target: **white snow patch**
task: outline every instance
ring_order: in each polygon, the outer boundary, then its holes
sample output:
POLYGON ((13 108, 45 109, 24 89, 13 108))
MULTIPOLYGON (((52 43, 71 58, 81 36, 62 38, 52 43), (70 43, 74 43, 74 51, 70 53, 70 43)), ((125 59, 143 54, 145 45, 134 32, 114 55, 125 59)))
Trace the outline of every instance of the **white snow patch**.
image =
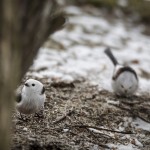
POLYGON ((143 147, 143 144, 139 141, 137 139, 133 139, 135 140, 135 145, 140 146, 138 147, 143 147))
POLYGON ((109 143, 111 144, 106 144, 111 148, 117 148, 117 150, 141 150, 139 148, 135 148, 135 146, 130 143, 128 145, 124 145, 120 144, 116 145, 109 143))
POLYGON ((120 102, 120 101, 108 100, 107 99, 107 103, 110 104, 117 104, 117 106, 120 102))
POLYGON ((68 129, 63 129, 63 132, 68 132, 70 130, 68 129))
MULTIPOLYGON (((85 12, 81 9, 75 6, 70 6, 65 9, 68 14, 75 14, 69 16, 68 24, 73 24, 74 26, 72 30, 68 29, 67 27, 60 31, 55 33, 51 38, 56 41, 62 44, 66 50, 64 51, 58 51, 54 49, 49 48, 41 48, 38 57, 35 61, 33 67, 32 67, 35 71, 45 67, 47 68, 47 71, 43 70, 40 71, 38 76, 42 77, 43 76, 55 77, 50 74, 57 73, 60 75, 62 80, 64 75, 66 80, 68 76, 70 81, 83 78, 92 83, 99 85, 99 89, 104 89, 112 91, 111 84, 111 78, 114 67, 111 62, 106 56, 103 51, 107 46, 111 46, 114 54, 120 63, 125 64, 131 65, 136 71, 139 76, 140 85, 138 91, 139 93, 150 92, 150 80, 142 77, 141 74, 142 74, 141 69, 145 71, 150 74, 149 67, 150 69, 149 58, 150 53, 149 48, 150 46, 149 37, 143 34, 144 26, 140 25, 135 27, 130 23, 129 27, 126 27, 122 19, 114 19, 114 23, 111 23, 101 16, 93 16, 85 12), (137 61, 137 63, 132 63, 132 61, 137 61)), ((97 11, 100 15, 101 11, 98 10, 97 11)))
POLYGON ((82 10, 77 7, 73 6, 70 6, 65 9, 66 13, 74 15, 80 15, 84 12, 80 11, 82 10))
POLYGON ((134 119, 132 123, 135 125, 136 128, 140 128, 144 130, 150 131, 150 124, 144 121, 139 118, 136 118, 135 121, 134 119))
POLYGON ((135 148, 135 146, 134 145, 129 143, 128 145, 118 145, 118 150, 139 150, 141 149, 135 148))
POLYGON ((128 5, 128 0, 118 0, 118 5, 122 6, 123 7, 127 7, 128 5))

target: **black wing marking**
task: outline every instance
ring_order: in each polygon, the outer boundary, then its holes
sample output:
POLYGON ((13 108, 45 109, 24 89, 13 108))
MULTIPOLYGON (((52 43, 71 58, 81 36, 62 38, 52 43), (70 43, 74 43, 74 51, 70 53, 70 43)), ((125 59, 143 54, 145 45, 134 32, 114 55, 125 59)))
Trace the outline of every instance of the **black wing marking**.
POLYGON ((45 92, 45 87, 43 86, 41 93, 42 96, 45 92))
POLYGON ((16 95, 16 102, 19 102, 17 103, 21 102, 22 98, 22 97, 21 93, 20 93, 16 95))
POLYGON ((136 73, 131 67, 127 66, 120 68, 117 72, 113 77, 113 78, 111 79, 116 80, 120 74, 126 71, 133 73, 136 79, 138 80, 137 74, 136 73))

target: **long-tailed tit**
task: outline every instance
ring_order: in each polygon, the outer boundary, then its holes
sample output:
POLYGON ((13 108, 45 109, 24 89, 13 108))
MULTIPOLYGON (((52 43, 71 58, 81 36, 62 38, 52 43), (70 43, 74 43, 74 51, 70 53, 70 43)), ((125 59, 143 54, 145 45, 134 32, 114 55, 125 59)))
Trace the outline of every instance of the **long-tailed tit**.
POLYGON ((120 65, 112 53, 110 49, 111 48, 108 48, 104 51, 106 54, 110 59, 114 65, 115 66, 112 78, 112 87, 114 91, 117 95, 130 96, 134 94, 138 88, 138 84, 139 84, 137 75, 135 71, 130 67, 128 66, 124 66, 120 65))
POLYGON ((42 83, 36 80, 32 79, 28 79, 23 86, 22 89, 18 90, 17 91, 17 101, 16 108, 20 113, 24 114, 28 114, 37 113, 44 108, 44 104, 46 96, 45 95, 45 89, 42 83))

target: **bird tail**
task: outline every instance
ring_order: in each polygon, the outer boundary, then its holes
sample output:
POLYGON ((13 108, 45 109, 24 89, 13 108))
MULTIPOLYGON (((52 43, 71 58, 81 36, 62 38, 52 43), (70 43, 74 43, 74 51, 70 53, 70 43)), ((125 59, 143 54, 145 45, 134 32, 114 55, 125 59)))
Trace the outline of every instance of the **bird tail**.
POLYGON ((119 63, 118 62, 112 53, 110 48, 106 48, 104 52, 105 52, 105 53, 110 59, 115 66, 119 63))

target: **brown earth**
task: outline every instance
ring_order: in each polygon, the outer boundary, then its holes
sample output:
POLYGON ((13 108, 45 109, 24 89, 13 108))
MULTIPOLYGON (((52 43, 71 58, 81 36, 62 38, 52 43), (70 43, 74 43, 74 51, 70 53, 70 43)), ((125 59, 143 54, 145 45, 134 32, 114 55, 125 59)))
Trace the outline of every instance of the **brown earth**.
POLYGON ((19 119, 19 115, 16 113, 12 116, 13 120, 12 146, 12 150, 18 150, 22 149, 27 150, 68 150, 103 149, 107 147, 106 144, 111 143, 117 144, 118 143, 126 144, 131 143, 136 145, 135 138, 136 138, 144 145, 143 150, 148 150, 150 146, 150 132, 140 129, 136 128, 129 122, 122 133, 113 132, 125 123, 124 117, 130 117, 134 118, 139 117, 143 120, 150 122, 150 98, 143 96, 134 96, 131 98, 124 98, 118 97, 111 93, 107 91, 99 91, 97 87, 88 85, 85 81, 81 82, 77 81, 68 84, 62 82, 58 83, 54 82, 50 84, 47 79, 42 79, 42 82, 45 83, 46 91, 47 98, 45 103, 44 118, 39 118, 33 115, 26 116, 27 120, 25 121, 19 119), (106 131, 98 127, 102 126, 106 129, 108 129, 111 131, 106 131), (91 127, 98 130, 100 132, 93 131, 89 129, 91 127), (126 134, 130 135, 130 139, 124 138, 126 134), (113 103, 108 103, 107 100, 115 101, 113 103), (120 100, 120 105, 114 103, 120 100))

